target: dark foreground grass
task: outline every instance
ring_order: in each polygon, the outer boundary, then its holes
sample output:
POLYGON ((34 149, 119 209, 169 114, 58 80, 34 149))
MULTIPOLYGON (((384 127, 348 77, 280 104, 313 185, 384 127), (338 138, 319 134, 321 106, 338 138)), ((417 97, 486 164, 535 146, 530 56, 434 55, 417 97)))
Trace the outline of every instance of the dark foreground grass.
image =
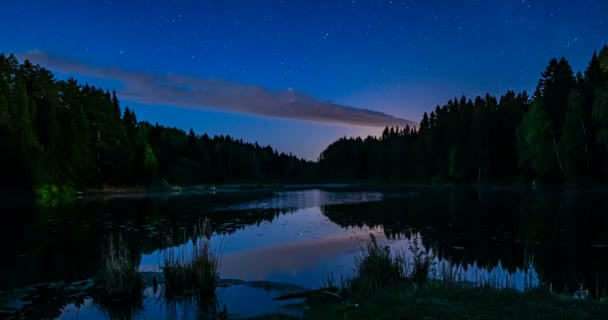
POLYGON ((138 264, 135 262, 121 236, 119 236, 117 244, 114 243, 113 237, 110 237, 108 246, 104 252, 101 267, 94 279, 94 286, 93 303, 111 318, 123 318, 123 316, 137 314, 142 308, 145 285, 142 277, 138 270, 138 264))
POLYGON ((204 220, 193 230, 193 245, 191 251, 188 250, 179 252, 170 251, 165 254, 162 270, 165 278, 165 294, 169 296, 177 296, 196 292, 213 294, 215 290, 217 282, 217 273, 219 268, 220 258, 219 252, 212 249, 209 238, 211 234, 210 226, 208 220, 204 220))
POLYGON ((458 287, 448 288, 428 285, 424 288, 414 288, 403 285, 395 287, 385 288, 377 291, 374 295, 356 305, 345 302, 328 304, 311 301, 303 319, 420 319, 431 320, 472 319, 569 319, 608 319, 608 305, 592 301, 574 300, 573 298, 557 296, 541 289, 523 293, 508 289, 503 290, 480 288, 470 288, 458 287))
MULTIPOLYGON (((578 300, 568 296, 555 294, 543 289, 537 289, 521 292, 510 289, 495 289, 484 287, 474 287, 453 283, 430 281, 428 277, 433 266, 430 252, 419 248, 415 240, 410 250, 414 255, 413 261, 407 262, 403 255, 392 254, 389 248, 379 246, 374 236, 355 262, 355 273, 352 279, 342 280, 338 299, 324 295, 312 295, 296 307, 303 313, 300 318, 278 314, 262 316, 254 319, 312 319, 316 320, 333 319, 366 319, 439 320, 466 319, 470 320, 493 319, 501 320, 512 319, 575 319, 579 320, 596 319, 608 320, 608 304, 589 300, 578 300)), ((327 285, 336 284, 330 277, 327 285)))
POLYGON ((357 320, 361 319, 404 320, 460 320, 464 319, 473 320, 490 319, 505 320, 509 319, 570 320, 603 320, 608 319, 608 304, 587 300, 576 300, 572 298, 554 295, 547 291, 539 289, 523 293, 508 289, 502 290, 482 288, 446 287, 428 287, 421 289, 414 289, 403 286, 380 289, 371 297, 356 305, 348 303, 324 303, 317 300, 310 300, 301 306, 303 317, 296 317, 279 314, 266 315, 254 318, 262 320, 277 319, 346 319, 357 320))
POLYGON ((353 278, 341 281, 341 296, 351 301, 357 301, 368 297, 375 294, 377 290, 392 286, 413 284, 414 285, 423 285, 427 282, 432 266, 432 257, 429 251, 421 248, 415 238, 410 246, 410 250, 414 257, 408 261, 403 253, 392 253, 390 247, 379 245, 374 235, 370 233, 370 240, 366 246, 362 248, 361 255, 355 258, 355 272, 353 278))
POLYGON ((557 295, 543 289, 537 289, 522 293, 511 289, 496 289, 458 286, 446 287, 437 283, 427 283, 424 287, 411 283, 381 288, 356 303, 348 299, 340 301, 320 299, 316 297, 311 298, 297 306, 303 313, 303 317, 296 317, 279 314, 266 315, 253 319, 291 319, 318 320, 333 319, 366 320, 370 319, 397 320, 475 320, 488 319, 505 320, 509 319, 568 320, 608 320, 608 304, 590 300, 578 300, 567 296, 557 295))

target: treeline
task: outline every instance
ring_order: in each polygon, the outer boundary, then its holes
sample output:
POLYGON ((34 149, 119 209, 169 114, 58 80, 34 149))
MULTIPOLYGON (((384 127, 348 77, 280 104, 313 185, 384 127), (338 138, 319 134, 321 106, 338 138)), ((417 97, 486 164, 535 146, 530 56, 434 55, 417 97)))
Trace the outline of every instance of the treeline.
POLYGON ((509 91, 498 98, 488 95, 471 99, 466 97, 456 98, 424 115, 418 128, 386 128, 380 137, 343 138, 333 143, 321 153, 318 164, 278 152, 269 146, 264 147, 227 136, 210 136, 138 121, 134 112, 121 106, 116 94, 73 80, 56 80, 51 72, 26 60, 21 65, 13 55, 0 57, 0 189, 30 189, 34 186, 67 185, 75 188, 109 186, 152 185, 164 180, 171 184, 186 185, 228 182, 410 181, 415 180, 492 181, 522 178, 554 182, 606 181, 608 177, 608 46, 593 55, 585 71, 575 74, 566 59, 552 59, 544 72, 533 95, 509 91))
POLYGON ((372 180, 393 181, 416 180, 484 181, 511 180, 519 178, 553 182, 607 181, 608 175, 608 45, 598 53, 594 53, 585 71, 575 74, 566 59, 552 59, 544 72, 533 95, 509 91, 498 98, 488 95, 471 99, 464 97, 452 99, 445 106, 438 106, 430 114, 424 113, 419 128, 385 128, 381 137, 353 138, 343 138, 335 142, 322 152, 319 162, 321 174, 334 180, 372 180))
POLYGON ((149 185, 164 179, 172 184, 186 185, 203 183, 261 181, 303 181, 315 175, 315 164, 286 154, 280 154, 269 146, 265 147, 235 139, 229 136, 218 136, 196 135, 191 129, 188 134, 182 130, 138 121, 134 112, 127 107, 122 108, 116 94, 92 86, 79 84, 76 80, 57 81, 51 72, 26 60, 21 65, 14 56, 0 55, 0 189, 30 189, 34 186, 49 185, 67 185, 75 188, 100 186, 149 185))

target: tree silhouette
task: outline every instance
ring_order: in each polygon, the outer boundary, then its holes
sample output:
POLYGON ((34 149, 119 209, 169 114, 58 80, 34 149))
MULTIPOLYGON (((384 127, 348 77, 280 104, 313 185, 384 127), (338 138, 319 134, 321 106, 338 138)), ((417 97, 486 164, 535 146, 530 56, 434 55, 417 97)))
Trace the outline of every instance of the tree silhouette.
POLYGON ((608 175, 608 45, 592 55, 586 69, 575 75, 566 58, 550 60, 539 81, 532 98, 525 92, 509 91, 497 98, 488 94, 475 97, 456 97, 423 114, 420 124, 416 128, 385 127, 379 137, 341 138, 331 144, 321 153, 317 162, 306 161, 261 145, 229 136, 213 136, 139 121, 131 108, 121 106, 116 92, 79 84, 75 79, 55 80, 52 73, 25 60, 21 65, 13 55, 0 55, 0 165, 5 178, 0 184, 3 189, 28 188, 48 184, 67 185, 75 188, 126 185, 151 185, 164 179, 169 183, 183 185, 228 182, 291 182, 368 181, 446 181, 469 182, 523 179, 539 179, 555 182, 604 182, 608 175))

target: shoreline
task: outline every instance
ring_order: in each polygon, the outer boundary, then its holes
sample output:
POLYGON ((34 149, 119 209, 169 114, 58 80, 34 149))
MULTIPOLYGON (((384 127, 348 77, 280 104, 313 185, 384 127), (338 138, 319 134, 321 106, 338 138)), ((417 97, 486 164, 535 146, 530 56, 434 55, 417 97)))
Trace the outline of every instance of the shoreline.
POLYGON ((605 192, 608 188, 608 184, 590 183, 575 185, 565 184, 533 186, 533 183, 509 182, 457 183, 452 182, 411 182, 388 183, 384 182, 341 182, 319 183, 233 183, 211 184, 184 186, 152 186, 148 187, 140 185, 134 186, 122 186, 88 187, 74 190, 69 188, 69 192, 65 193, 61 191, 53 193, 47 193, 42 197, 35 192, 30 192, 15 190, 0 190, 0 200, 9 204, 22 203, 37 203, 43 206, 50 206, 65 205, 78 200, 101 200, 154 197, 159 196, 202 195, 210 195, 232 193, 255 193, 304 190, 317 189, 329 191, 366 191, 393 192, 425 190, 443 191, 456 190, 525 192, 543 192, 568 194, 581 192, 586 193, 605 192))
MULTIPOLYGON (((604 319, 608 314, 608 299, 577 298, 569 295, 556 293, 541 287, 521 292, 513 289, 506 288, 502 289, 453 284, 447 285, 436 282, 430 282, 420 287, 403 284, 378 289, 373 295, 361 299, 345 300, 339 295, 307 295, 312 292, 320 291, 324 289, 313 290, 294 284, 260 280, 247 281, 236 279, 219 279, 218 288, 243 287, 261 290, 259 294, 275 293, 268 300, 279 300, 283 297, 298 296, 292 304, 295 311, 301 311, 301 316, 286 315, 277 307, 276 312, 254 317, 256 319, 330 319, 341 318, 348 314, 350 319, 369 319, 374 316, 389 319, 459 319, 467 315, 477 319, 501 319, 537 317, 542 313, 544 319, 604 319)), ((72 282, 42 283, 4 292, 0 297, 3 302, 0 314, 9 318, 34 312, 47 313, 53 311, 38 307, 35 300, 52 293, 60 306, 68 305, 76 300, 93 297, 94 282, 91 278, 72 282)), ((146 288, 152 288, 155 282, 153 278, 157 278, 159 287, 164 284, 162 272, 141 272, 146 288)))
POLYGON ((589 183, 576 185, 561 184, 545 185, 534 187, 531 183, 511 182, 456 183, 452 182, 402 182, 396 183, 374 182, 329 182, 327 183, 277 183, 273 184, 255 183, 240 183, 210 184, 186 186, 173 186, 168 190, 155 187, 136 186, 120 187, 86 188, 76 194, 80 196, 112 195, 170 194, 191 193, 209 193, 255 191, 287 191, 316 189, 331 190, 377 190, 381 191, 388 190, 399 190, 412 188, 421 189, 471 189, 490 190, 554 192, 590 192, 607 190, 608 184, 589 183))

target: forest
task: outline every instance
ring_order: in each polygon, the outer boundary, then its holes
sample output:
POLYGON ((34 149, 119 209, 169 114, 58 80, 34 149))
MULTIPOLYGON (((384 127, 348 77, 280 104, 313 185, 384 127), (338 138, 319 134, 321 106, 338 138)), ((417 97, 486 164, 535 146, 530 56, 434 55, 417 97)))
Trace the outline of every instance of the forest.
POLYGON ((121 105, 115 93, 84 84, 79 84, 75 79, 57 80, 51 72, 26 60, 21 65, 13 55, 0 55, 0 168, 1 172, 0 189, 11 190, 29 190, 49 185, 68 186, 75 189, 86 187, 152 185, 162 180, 174 185, 191 185, 207 183, 238 182, 263 182, 270 181, 293 182, 308 181, 314 174, 315 163, 277 152, 271 147, 238 140, 228 135, 220 136, 196 135, 192 129, 188 132, 138 120, 134 112, 121 105))
POLYGON ((115 93, 86 84, 79 84, 75 79, 57 80, 50 71, 26 60, 21 63, 12 55, 0 55, 0 167, 1 173, 0 190, 32 190, 41 186, 58 185, 77 189, 86 187, 152 185, 162 182, 178 185, 217 183, 269 182, 273 183, 447 181, 464 182, 524 180, 558 183, 604 182, 608 176, 608 45, 598 53, 594 53, 585 71, 575 74, 566 58, 550 60, 533 95, 508 91, 498 98, 491 95, 455 98, 425 114, 418 128, 385 128, 380 137, 342 138, 328 146, 316 163, 278 152, 270 146, 262 146, 228 136, 208 136, 138 120, 134 112, 121 104, 115 93))
POLYGON ((488 95, 473 98, 457 97, 423 115, 419 128, 385 128, 380 137, 354 138, 342 138, 332 144, 320 155, 319 164, 322 175, 338 180, 429 181, 477 182, 482 181, 533 181, 551 183, 581 183, 585 182, 602 183, 608 178, 608 45, 598 53, 594 53, 585 71, 574 74, 570 63, 564 58, 551 60, 543 73, 532 96, 525 92, 517 93, 510 90, 498 98, 488 95))

